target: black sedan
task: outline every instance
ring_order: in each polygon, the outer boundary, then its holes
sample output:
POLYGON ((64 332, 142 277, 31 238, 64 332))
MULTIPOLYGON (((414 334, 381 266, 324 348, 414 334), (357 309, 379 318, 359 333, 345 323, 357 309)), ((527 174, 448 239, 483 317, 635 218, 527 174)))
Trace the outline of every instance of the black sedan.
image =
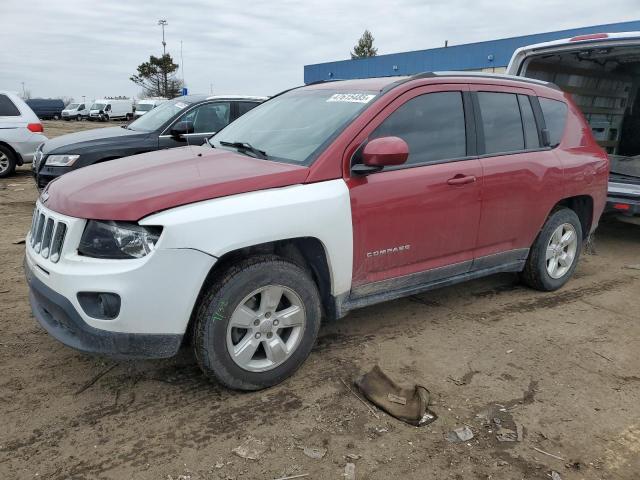
POLYGON ((202 145, 206 139, 266 99, 261 97, 219 96, 190 95, 176 98, 161 104, 130 124, 119 127, 94 129, 61 136, 47 141, 36 152, 32 166, 38 188, 42 189, 54 178, 82 167, 118 158, 166 148, 171 148, 188 145, 202 145))

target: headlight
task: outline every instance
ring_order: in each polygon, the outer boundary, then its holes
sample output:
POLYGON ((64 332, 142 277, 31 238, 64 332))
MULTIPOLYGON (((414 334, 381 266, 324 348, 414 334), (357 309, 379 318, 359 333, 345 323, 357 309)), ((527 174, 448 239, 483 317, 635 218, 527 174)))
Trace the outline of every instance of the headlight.
POLYGON ((82 236, 78 250, 81 255, 98 258, 121 259, 142 258, 153 251, 162 231, 162 227, 145 227, 134 223, 90 220, 87 225, 82 236))
POLYGON ((79 157, 79 155, 51 155, 47 157, 45 164, 51 166, 71 166, 79 157))

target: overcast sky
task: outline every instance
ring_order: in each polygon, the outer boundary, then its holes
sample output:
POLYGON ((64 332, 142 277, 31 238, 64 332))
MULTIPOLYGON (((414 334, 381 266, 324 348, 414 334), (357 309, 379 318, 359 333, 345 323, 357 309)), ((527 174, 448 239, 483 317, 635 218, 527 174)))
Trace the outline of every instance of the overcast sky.
POLYGON ((224 2, 200 0, 157 0, 144 2, 137 0, 0 0, 0 90, 22 91, 22 81, 34 97, 68 96, 76 98, 139 94, 140 90, 128 79, 140 63, 162 52, 159 18, 167 19, 166 38, 168 52, 180 63, 180 41, 183 41, 184 77, 191 93, 208 93, 212 83, 214 93, 269 95, 303 82, 303 65, 348 58, 349 52, 366 27, 372 32, 380 54, 442 46, 446 38, 450 45, 577 27, 639 19, 638 0, 522 0, 518 1, 460 0, 435 1, 423 0, 386 1, 380 0, 327 0, 312 2, 297 0, 244 1, 224 2))

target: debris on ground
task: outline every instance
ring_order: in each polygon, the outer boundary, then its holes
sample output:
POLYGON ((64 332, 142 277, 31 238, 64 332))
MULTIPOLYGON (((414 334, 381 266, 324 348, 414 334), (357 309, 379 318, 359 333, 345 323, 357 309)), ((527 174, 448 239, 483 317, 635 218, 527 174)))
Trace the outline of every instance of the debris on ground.
POLYGON ((446 434, 446 439, 452 443, 465 442, 472 439, 474 435, 471 429, 467 426, 463 426, 455 429, 451 431, 446 434))
POLYGON ((14 240, 12 243, 15 245, 18 245, 25 244, 26 240, 25 238, 21 238, 21 239, 14 240))
POLYGON ((510 464, 507 461, 499 459, 499 460, 496 461, 496 466, 498 467, 507 466, 510 464))
POLYGON ((357 460, 361 458, 361 456, 357 454, 350 453, 346 455, 345 454, 345 458, 352 460, 357 460))
POLYGON ((626 265, 623 267, 627 269, 640 270, 640 264, 632 264, 630 265, 626 265))
POLYGON ((303 474, 299 474, 291 476, 281 477, 280 477, 274 480, 291 480, 306 477, 310 474, 305 473, 303 474))
POLYGON ((345 466, 344 473, 345 480, 355 480, 355 464, 351 463, 347 463, 345 466))
POLYGON ((267 447, 264 442, 253 437, 248 437, 242 444, 232 450, 233 453, 242 458, 253 460, 259 460, 261 456, 267 449, 267 447))
POLYGON ((562 478, 559 473, 555 471, 551 471, 550 477, 551 475, 552 480, 562 480, 562 478))
POLYGON ((561 457, 545 451, 540 449, 536 447, 532 447, 534 450, 540 453, 562 461, 565 461, 565 459, 561 457))
POLYGON ((308 457, 314 459, 321 459, 325 456, 327 452, 327 448, 311 447, 299 447, 303 449, 303 453, 308 457))
POLYGON ((416 426, 422 426, 432 422, 437 418, 435 414, 428 410, 430 393, 425 387, 416 384, 411 387, 401 387, 392 380, 376 365, 367 373, 356 379, 355 383, 365 397, 375 405, 394 417, 409 424, 416 426))

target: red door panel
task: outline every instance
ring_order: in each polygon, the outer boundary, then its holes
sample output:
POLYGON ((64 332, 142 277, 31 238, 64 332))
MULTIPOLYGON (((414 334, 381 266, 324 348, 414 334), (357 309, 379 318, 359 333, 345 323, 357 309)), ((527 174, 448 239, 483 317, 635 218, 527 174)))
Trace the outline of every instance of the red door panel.
POLYGON ((553 151, 547 150, 482 158, 480 161, 483 169, 482 212, 478 235, 477 258, 501 252, 523 248, 530 248, 545 220, 558 198, 562 197, 563 173, 560 163, 553 151))
MULTIPOLYGON (((354 260, 353 287, 369 283, 472 260, 480 214, 480 185, 482 177, 480 162, 476 159, 397 170, 370 175, 362 179, 352 179, 347 182, 350 189, 354 235, 354 260), (450 185, 448 180, 465 176, 477 178, 473 182, 450 185)), ((468 265, 454 273, 463 273, 469 269, 468 265)))

